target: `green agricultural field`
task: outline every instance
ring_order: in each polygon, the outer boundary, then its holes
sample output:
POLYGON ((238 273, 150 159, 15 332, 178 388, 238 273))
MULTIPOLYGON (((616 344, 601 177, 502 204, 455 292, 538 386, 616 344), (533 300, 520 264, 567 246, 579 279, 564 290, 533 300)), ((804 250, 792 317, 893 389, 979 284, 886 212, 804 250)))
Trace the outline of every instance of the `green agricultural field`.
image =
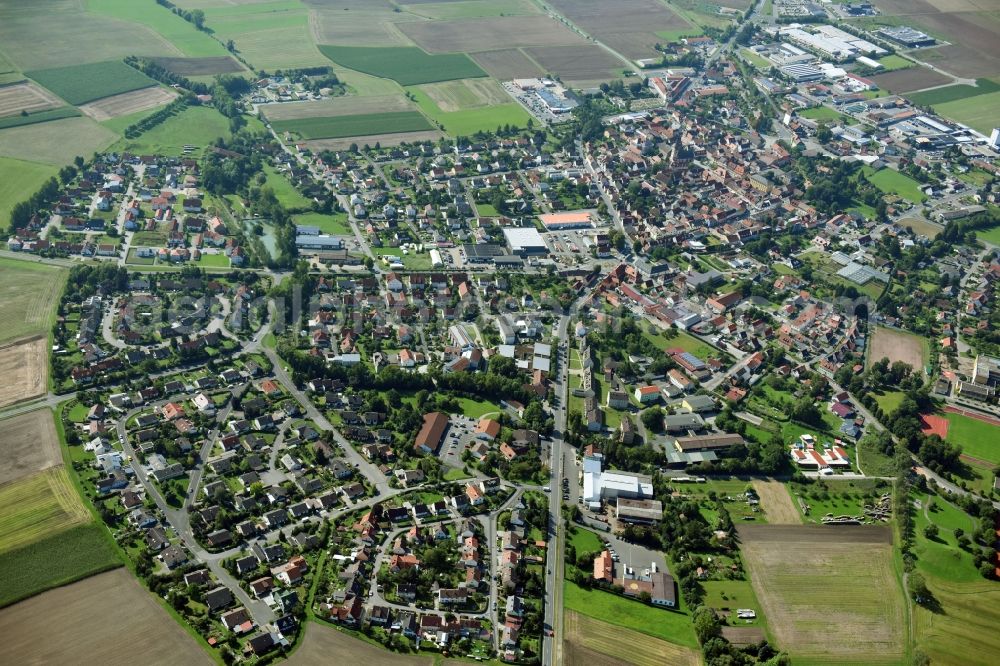
POLYGON ((368 74, 394 80, 403 86, 458 79, 485 77, 486 73, 465 54, 447 54, 431 55, 416 47, 352 47, 327 45, 319 47, 320 51, 332 61, 342 66, 368 74))
POLYGON ((11 259, 0 259, 0 312, 4 323, 0 330, 0 343, 50 331, 54 322, 55 307, 67 275, 66 269, 33 262, 11 259))
POLYGON ((16 203, 29 197, 49 178, 56 175, 57 168, 49 165, 3 157, 0 157, 0 226, 6 228, 9 223, 9 217, 11 210, 16 203))
POLYGON ((145 2, 133 0, 88 0, 86 5, 89 12, 114 18, 131 21, 149 27, 175 46, 187 56, 196 57, 205 57, 229 55, 224 46, 205 32, 198 30, 193 24, 174 14, 164 7, 154 2, 145 2))
POLYGON ((266 185, 272 189, 279 203, 287 209, 291 209, 304 208, 309 206, 311 202, 302 195, 283 174, 279 173, 270 165, 264 165, 264 171, 267 176, 266 185))
POLYGON ((925 197, 919 188, 920 184, 909 176, 888 168, 883 168, 876 172, 869 167, 864 167, 863 172, 866 178, 882 192, 899 196, 913 203, 918 203, 925 197))
POLYGON ((0 486, 0 552, 16 549, 79 524, 90 522, 90 514, 82 504, 70 481, 65 468, 58 466, 0 486))
POLYGON ((353 235, 353 232, 348 221, 347 215, 343 213, 339 213, 334 215, 326 215, 319 213, 308 213, 293 216, 293 220, 296 225, 313 226, 318 227, 322 233, 333 235, 353 235))
POLYGON ((106 97, 156 85, 155 81, 144 74, 120 61, 109 61, 26 72, 27 76, 58 95, 71 104, 78 105, 106 97))
POLYGON ((826 120, 849 122, 849 118, 829 107, 825 106, 821 106, 802 109, 796 113, 805 118, 819 121, 826 120))
POLYGON ((45 122, 60 119, 80 116, 81 114, 77 109, 70 107, 60 107, 62 108, 51 109, 28 114, 23 116, 17 115, 0 118, 0 129, 3 129, 45 122))
POLYGON ((954 413, 943 414, 949 423, 947 441, 961 446, 964 453, 975 458, 1000 465, 1000 427, 980 420, 954 413))
POLYGON ((119 141, 117 148, 143 154, 158 154, 178 156, 183 155, 183 146, 187 144, 203 147, 212 143, 215 139, 229 135, 229 121, 213 108, 197 106, 187 108, 134 139, 119 141))
POLYGON ((935 104, 933 109, 942 115, 969 126, 988 136, 992 130, 1000 124, 1000 92, 994 92, 951 102, 935 104))
POLYGON ((881 72, 889 72, 909 68, 914 66, 913 62, 907 59, 897 55, 890 55, 877 60, 884 67, 878 71, 881 72))
POLYGON ((0 553, 0 608, 54 587, 60 586, 121 565, 114 546, 103 526, 92 523, 78 526, 39 540, 20 548, 0 553))
POLYGON ((520 104, 514 102, 491 106, 450 111, 444 111, 423 91, 417 88, 409 88, 419 107, 427 116, 441 125, 446 132, 452 136, 469 136, 478 132, 491 132, 504 125, 510 125, 516 127, 526 127, 531 120, 530 116, 520 104))
POLYGON ((564 585, 564 608, 612 624, 624 627, 680 645, 694 648, 698 647, 690 615, 684 612, 674 611, 653 607, 606 592, 598 590, 587 590, 567 581, 564 585))
POLYGON ((926 91, 907 94, 906 96, 912 103, 924 106, 935 106, 953 102, 967 100, 974 97, 1000 92, 1000 84, 988 79, 978 79, 976 86, 962 84, 947 86, 926 91))
POLYGON ((410 13, 437 20, 507 16, 521 16, 538 14, 538 10, 530 0, 449 0, 442 2, 432 2, 407 5, 407 9, 410 13))
POLYGON ((434 129, 423 115, 415 111, 405 111, 330 117, 309 118, 271 121, 275 131, 296 133, 304 139, 341 138, 382 134, 421 131, 434 129))
POLYGON ((119 136, 87 117, 71 117, 64 119, 0 130, 0 155, 13 158, 35 162, 44 162, 57 165, 70 164, 76 156, 90 157, 94 152, 103 150, 113 143, 119 136))

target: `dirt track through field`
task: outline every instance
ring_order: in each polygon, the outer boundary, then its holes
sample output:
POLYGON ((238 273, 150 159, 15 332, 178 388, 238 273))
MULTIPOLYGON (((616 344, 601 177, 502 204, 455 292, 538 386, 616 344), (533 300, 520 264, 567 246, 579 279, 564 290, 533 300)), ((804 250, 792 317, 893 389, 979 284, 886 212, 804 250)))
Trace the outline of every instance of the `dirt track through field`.
POLYGON ((0 408, 15 403, 42 395, 46 389, 47 363, 47 337, 39 336, 34 338, 0 346, 0 376, 4 377, 4 381, 0 384, 0 408))
POLYGON ((760 501, 765 513, 768 524, 773 525, 798 525, 802 523, 801 517, 794 504, 792 499, 784 485, 777 481, 771 480, 755 480, 751 483, 760 497, 760 501))
POLYGON ((125 568, 97 575, 64 587, 51 590, 0 611, 0 635, 4 636, 5 664, 140 664, 147 666, 158 666, 214 664, 212 659, 158 603, 155 598, 125 568))

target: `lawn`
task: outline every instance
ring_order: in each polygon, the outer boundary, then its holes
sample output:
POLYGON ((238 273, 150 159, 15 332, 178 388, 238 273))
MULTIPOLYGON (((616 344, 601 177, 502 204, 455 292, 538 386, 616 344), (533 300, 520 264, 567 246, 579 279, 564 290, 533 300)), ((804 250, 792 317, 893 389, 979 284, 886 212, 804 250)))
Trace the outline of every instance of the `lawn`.
POLYGON ((817 120, 828 120, 845 122, 846 123, 850 121, 848 117, 829 107, 825 106, 820 106, 803 109, 798 111, 798 115, 808 119, 817 120))
POLYGON ((274 120, 271 124, 275 131, 294 133, 305 139, 339 138, 431 130, 433 127, 421 113, 414 111, 403 111, 328 117, 322 117, 282 120, 274 120))
POLYGON ((496 414, 502 410, 498 405, 490 401, 482 400, 477 400, 466 398, 459 398, 458 401, 464 415, 470 418, 480 418, 488 414, 496 414))
POLYGON ((749 49, 745 48, 740 50, 740 54, 759 70, 766 71, 772 66, 768 60, 749 49))
POLYGON ((673 348, 679 348, 696 356, 703 360, 713 357, 723 357, 723 352, 683 331, 672 329, 667 333, 663 332, 653 333, 645 332, 644 336, 658 348, 662 350, 673 348))
POLYGON ((889 72, 909 68, 914 66, 913 62, 907 59, 897 55, 890 55, 877 60, 884 67, 878 71, 881 72, 889 72))
POLYGON ((599 590, 587 590, 567 581, 564 585, 564 608, 596 619, 627 628, 686 647, 697 648, 698 644, 689 613, 663 609, 651 606, 599 590))
POLYGON ((403 86, 458 79, 485 77, 486 73, 465 54, 449 54, 431 55, 417 47, 376 47, 320 46, 320 51, 328 58, 339 65, 371 75, 394 80, 403 86))
POLYGON ((228 54, 224 46, 205 32, 198 30, 194 25, 155 2, 139 2, 135 0, 87 0, 86 7, 89 12, 142 24, 152 29, 178 48, 184 55, 194 57, 224 56, 228 54))
POLYGON ((949 422, 947 441, 960 445, 964 453, 975 458, 1000 465, 1000 426, 996 426, 980 420, 954 413, 945 413, 944 416, 949 422))
POLYGON ((0 553, 0 608, 48 589, 66 584, 121 565, 112 542, 102 526, 94 524, 79 525, 63 532, 36 541, 21 548, 0 553))
POLYGON ((123 140, 117 145, 120 149, 142 154, 158 154, 176 156, 184 154, 184 145, 204 147, 210 144, 217 138, 229 136, 229 121, 213 108, 200 106, 191 106, 132 140, 123 140))
POLYGON ((319 228, 322 234, 353 236, 353 232, 348 221, 347 215, 343 213, 339 213, 332 215, 326 215, 319 213, 304 213, 306 214, 294 215, 293 220, 296 225, 311 226, 319 228))
POLYGON ((574 532, 570 537, 569 542, 574 548, 578 556, 584 553, 602 551, 604 547, 598 536, 594 533, 588 530, 576 527, 574 532))
POLYGON ((950 102, 934 104, 934 110, 944 116, 969 126, 988 136, 994 127, 1000 126, 1000 92, 993 92, 950 102))
POLYGON ((996 246, 1000 246, 1000 226, 995 227, 983 230, 978 230, 975 232, 978 239, 996 246))
POLYGON ((467 136, 480 132, 491 132, 502 126, 526 127, 531 118, 521 105, 515 102, 453 111, 444 111, 423 91, 418 88, 409 88, 421 110, 430 118, 440 124, 447 133, 453 136, 467 136))
POLYGON ((224 254, 214 254, 202 253, 199 259, 196 263, 196 266, 208 268, 229 268, 231 264, 229 258, 224 254))
POLYGON ((144 74, 120 61, 108 61, 25 72, 27 76, 58 95, 71 104, 79 105, 109 96, 157 85, 155 81, 144 74))
POLYGON ((279 203, 287 209, 291 209, 304 208, 309 206, 311 202, 302 195, 283 174, 279 173, 270 165, 264 165, 264 171, 267 177, 266 185, 272 189, 279 203))
POLYGON ((874 396, 877 404, 884 414, 888 415, 894 412, 899 406, 906 394, 900 391, 887 391, 874 396))
POLYGON ((705 592, 704 605, 725 613, 729 616, 730 623, 734 626, 759 626, 763 624, 763 612, 749 581, 725 580, 710 580, 702 583, 705 592), (754 609, 757 613, 757 619, 750 623, 737 619, 735 613, 736 609, 754 609))
POLYGON ((27 198, 36 191, 49 178, 57 174, 58 169, 54 166, 28 161, 4 157, 0 157, 0 226, 7 229, 11 210, 16 203, 27 198))
POLYGON ((0 311, 4 324, 0 329, 0 343, 37 334, 47 334, 52 328, 56 305, 68 272, 64 269, 37 263, 12 259, 0 259, 0 311))
POLYGON ((876 172, 866 166, 863 170, 865 177, 882 192, 899 196, 913 203, 919 203, 926 197, 920 190, 920 183, 906 175, 888 168, 883 168, 876 172))

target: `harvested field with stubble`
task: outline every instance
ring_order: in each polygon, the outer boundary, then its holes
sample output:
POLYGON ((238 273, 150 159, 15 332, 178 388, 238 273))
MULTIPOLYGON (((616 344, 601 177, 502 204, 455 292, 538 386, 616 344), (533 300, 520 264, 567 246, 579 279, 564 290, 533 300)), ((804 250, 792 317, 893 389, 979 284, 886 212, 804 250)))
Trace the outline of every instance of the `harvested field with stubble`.
POLYGON ((502 81, 510 80, 516 78, 528 78, 541 76, 545 74, 545 70, 532 60, 519 49, 500 49, 500 50, 481 52, 472 54, 473 60, 491 76, 502 81))
POLYGON ((167 104, 177 97, 177 93, 169 89, 157 86, 111 96, 80 106, 80 110, 98 122, 150 109, 167 104))
POLYGON ((90 521, 91 517, 71 483, 65 468, 59 465, 25 478, 0 485, 0 553, 16 549, 51 535, 90 521))
POLYGON ((352 144, 363 145, 373 145, 378 142, 382 147, 395 146, 405 142, 411 143, 425 141, 436 141, 446 135, 442 132, 435 130, 410 132, 377 134, 360 137, 352 137, 310 140, 305 142, 312 151, 333 150, 343 150, 349 148, 352 144))
POLYGON ((915 372, 921 373, 927 361, 928 351, 928 345, 925 339, 919 336, 903 331, 881 327, 876 327, 871 337, 868 361, 868 367, 883 358, 888 358, 890 365, 897 361, 901 361, 909 365, 915 372))
POLYGON ((354 96, 346 97, 336 97, 317 101, 265 104, 258 107, 270 121, 298 120, 309 118, 360 115, 376 113, 414 111, 417 107, 403 94, 361 97, 354 96))
POLYGON ((220 74, 235 73, 244 71, 243 66, 231 56, 217 56, 215 57, 191 58, 153 58, 154 62, 175 74, 187 77, 196 76, 208 76, 220 74))
POLYGON ((34 338, 0 346, 0 375, 5 378, 0 387, 0 407, 36 397, 45 393, 48 361, 48 344, 45 335, 34 338))
POLYGON ((0 344, 38 334, 47 334, 52 327, 54 310, 68 272, 64 269, 29 261, 10 259, 0 259, 0 315, 4 324, 0 330, 0 344))
POLYGON ((930 87, 945 85, 951 82, 949 78, 939 73, 924 67, 918 66, 877 75, 869 77, 882 89, 897 94, 903 94, 930 87))
POLYGON ((5 462, 0 469, 0 484, 5 484, 62 464, 62 459, 52 413, 46 408, 22 414, 0 421, 0 458, 5 462))
POLYGON ((491 79, 466 79, 462 80, 422 85, 421 89, 427 94, 442 111, 449 112, 465 109, 512 103, 512 97, 495 81, 491 79))
POLYGON ((655 0, 617 0, 613 4, 602 0, 553 0, 552 5, 571 21, 593 37, 630 58, 655 57, 654 45, 664 40, 657 36, 657 31, 670 33, 688 30, 693 34, 700 31, 663 2, 655 0))
POLYGON ((789 653, 793 661, 852 664, 897 664, 903 660, 907 640, 905 600, 894 566, 891 527, 804 525, 800 526, 745 525, 738 527, 744 559, 748 567, 752 584, 778 646, 789 653), (836 640, 831 640, 831 625, 836 627, 836 640))
POLYGON ((127 663, 169 666, 173 664, 214 664, 212 660, 195 641, 156 601, 127 570, 119 569, 49 591, 0 611, 0 634, 5 637, 5 656, 12 664, 121 664, 127 649, 127 663))
POLYGON ((53 108, 59 106, 63 103, 54 95, 32 82, 26 82, 8 86, 0 87, 0 117, 20 114, 23 110, 30 113, 53 108))
POLYGON ((429 53, 444 53, 486 51, 513 47, 585 45, 586 41, 564 25, 547 16, 533 17, 494 17, 462 20, 440 21, 425 21, 400 24, 399 29, 415 43, 429 53))
POLYGON ((754 480, 752 484, 760 499, 761 506, 765 512, 768 525, 798 525, 802 523, 801 515, 796 508, 786 487, 782 483, 772 480, 754 480))
POLYGON ((567 664, 611 665, 624 663, 636 666, 659 666, 663 664, 696 666, 702 662, 698 651, 646 635, 626 628, 601 621, 573 611, 566 611, 564 644, 567 664))
POLYGON ((589 44, 581 46, 556 46, 525 49, 525 52, 547 71, 556 73, 565 81, 576 83, 592 83, 615 79, 625 67, 624 63, 597 45, 589 44))
POLYGON ((385 650, 369 643, 353 637, 332 627, 316 622, 310 622, 304 627, 305 635, 299 646, 286 662, 291 666, 297 665, 310 666, 317 664, 376 664, 387 666, 432 666, 434 659, 430 656, 403 655, 385 650))

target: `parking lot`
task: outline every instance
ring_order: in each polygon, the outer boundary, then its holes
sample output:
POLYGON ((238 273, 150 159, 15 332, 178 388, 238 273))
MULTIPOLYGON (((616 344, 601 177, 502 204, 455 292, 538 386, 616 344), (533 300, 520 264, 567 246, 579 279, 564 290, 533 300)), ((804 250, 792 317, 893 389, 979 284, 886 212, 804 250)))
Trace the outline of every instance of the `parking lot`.
POLYGON ((461 457, 465 450, 477 441, 475 431, 478 420, 459 416, 454 416, 442 442, 439 454, 441 461, 447 465, 462 468, 464 464, 461 457))

